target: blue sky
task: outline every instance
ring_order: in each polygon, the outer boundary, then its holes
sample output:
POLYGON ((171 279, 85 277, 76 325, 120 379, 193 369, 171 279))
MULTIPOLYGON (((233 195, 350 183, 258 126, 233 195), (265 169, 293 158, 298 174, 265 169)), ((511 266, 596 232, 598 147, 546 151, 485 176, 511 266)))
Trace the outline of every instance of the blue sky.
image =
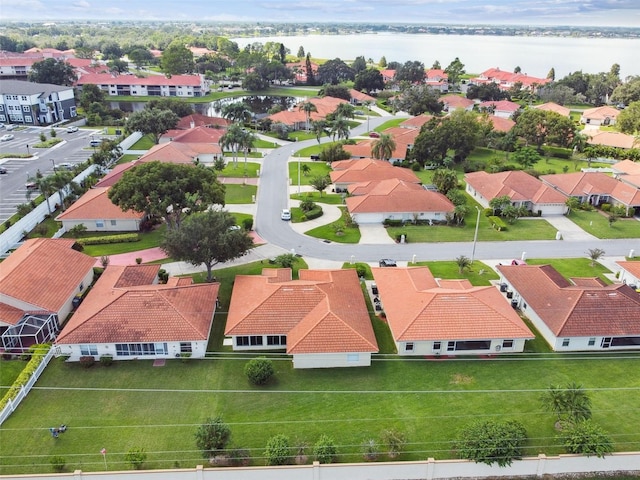
POLYGON ((384 22, 474 24, 578 25, 599 26, 640 26, 640 0, 384 0, 141 0, 0 0, 0 18, 7 20, 70 20, 79 19, 102 20, 181 20, 219 21, 342 22, 384 22))

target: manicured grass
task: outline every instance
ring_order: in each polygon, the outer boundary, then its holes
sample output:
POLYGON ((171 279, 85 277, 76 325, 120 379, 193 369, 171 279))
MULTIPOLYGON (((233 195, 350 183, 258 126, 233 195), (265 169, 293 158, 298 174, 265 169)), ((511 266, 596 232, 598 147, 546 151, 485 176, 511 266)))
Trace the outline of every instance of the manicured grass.
POLYGON ((365 280, 373 280, 373 275, 371 271, 371 267, 366 263, 355 262, 357 263, 344 262, 342 266, 343 269, 355 269, 359 267, 364 268, 366 272, 364 276, 365 280))
POLYGON ((305 232, 305 234, 316 238, 325 239, 339 243, 358 243, 361 237, 360 232, 358 227, 345 227, 348 213, 344 207, 340 207, 342 212, 342 218, 329 224, 321 226, 305 232), (340 229, 341 234, 338 234, 338 226, 340 229))
POLYGON ((274 143, 258 138, 253 143, 253 147, 256 148, 275 148, 274 143))
MULTIPOLYGON (((263 156, 261 152, 253 151, 251 152, 247 152, 247 158, 263 158, 263 156)), ((233 152, 231 151, 225 151, 224 156, 228 161, 232 161, 233 159, 233 152)), ((237 156, 237 159, 238 163, 244 162, 244 152, 240 151, 237 156)))
POLYGON ((238 213, 230 211, 231 215, 235 218, 236 222, 237 225, 242 226, 242 222, 246 219, 253 219, 253 215, 242 213, 238 213))
POLYGON ((322 203, 336 205, 342 205, 343 203, 341 195, 335 194, 324 194, 320 195, 320 193, 316 191, 310 192, 304 192, 299 195, 295 194, 290 195, 290 198, 303 201, 304 200, 310 199, 316 203, 322 203))
POLYGON ((309 157, 312 155, 318 155, 328 146, 339 142, 330 142, 328 143, 318 144, 307 147, 300 150, 294 153, 294 157, 303 157, 301 158, 309 157))
POLYGON ((276 372, 274 381, 263 387, 250 386, 243 372, 246 357, 215 356, 207 360, 183 362, 171 359, 164 367, 153 367, 151 361, 121 361, 110 367, 95 366, 89 369, 54 359, 22 405, 2 426, 0 442, 3 446, 0 474, 50 472, 49 457, 56 455, 65 457, 68 470, 99 471, 105 469, 99 450, 107 448, 109 470, 131 468, 123 462, 123 454, 134 446, 144 448, 148 454, 146 468, 192 467, 204 461, 194 444, 194 432, 207 417, 219 414, 231 426, 233 445, 250 449, 254 464, 264 464, 262 456, 267 439, 278 433, 313 444, 322 433, 333 437, 338 447, 339 461, 361 461, 360 446, 364 438, 379 438, 383 429, 396 428, 406 434, 409 444, 399 460, 438 459, 455 457, 452 443, 458 430, 473 419, 518 420, 524 424, 530 439, 525 446, 525 455, 560 453, 552 414, 540 408, 540 392, 554 384, 580 383, 587 390, 592 401, 593 418, 613 438, 616 448, 634 452, 640 448, 638 392, 627 387, 640 384, 640 370, 635 357, 591 355, 587 358, 569 355, 527 359, 467 359, 431 361, 374 356, 371 368, 293 370, 289 359, 274 358, 276 372), (64 422, 70 429, 54 442, 47 428, 64 422))
POLYGON ((135 144, 130 147, 130 150, 148 150, 154 146, 155 145, 154 140, 152 136, 147 134, 148 135, 143 135, 135 144))
POLYGON ((225 202, 227 205, 232 204, 246 204, 253 203, 252 197, 256 195, 257 191, 257 186, 250 185, 234 184, 226 184, 225 187, 226 191, 225 196, 225 202))
POLYGON ((140 155, 134 154, 124 154, 118 159, 117 164, 119 164, 128 163, 137 159, 141 156, 140 155))
POLYGON ((260 167, 260 163, 250 162, 244 163, 244 159, 240 159, 235 165, 230 158, 225 168, 221 171, 217 171, 218 176, 237 178, 242 178, 246 176, 248 178, 257 178, 260 167))
MULTIPOLYGON (((291 222, 294 223, 300 223, 304 222, 308 220, 305 213, 301 208, 297 207, 292 207, 290 208, 291 214, 291 222)), ((316 208, 322 208, 321 206, 317 205, 316 208)))
POLYGON ((387 129, 390 128, 396 127, 400 124, 407 120, 406 118, 395 118, 387 121, 375 128, 374 130, 378 132, 382 132, 387 129))
POLYGON ((288 162, 288 174, 292 185, 298 185, 298 168, 300 163, 300 185, 310 185, 314 177, 321 176, 327 176, 332 169, 323 162, 307 162, 303 161, 299 162, 295 161, 288 162), (303 165, 309 167, 309 171, 306 175, 303 171, 303 165))
POLYGON ((632 218, 626 219, 620 218, 609 227, 608 216, 596 211, 591 211, 573 210, 567 217, 588 233, 602 239, 629 238, 636 238, 640 237, 640 222, 632 218))
POLYGON ((51 204, 52 212, 50 218, 46 218, 37 226, 29 233, 28 238, 51 238, 61 227, 61 222, 55 221, 55 217, 59 214, 62 213, 62 209, 56 210, 55 209, 54 205, 51 204), (42 227, 42 232, 40 233, 39 231, 42 227))
MULTIPOLYGON (((112 255, 137 251, 159 246, 161 240, 164 234, 166 227, 165 225, 161 225, 148 232, 139 233, 140 240, 136 242, 117 243, 101 245, 88 245, 84 247, 83 253, 94 257, 98 257, 106 255, 112 255)), ((67 233, 63 236, 66 238, 82 238, 99 236, 104 234, 98 232, 84 232, 73 237, 67 233)), ((108 232, 103 235, 116 235, 119 233, 132 233, 130 232, 108 232)))
POLYGON ((446 279, 468 279, 473 286, 487 286, 491 285, 491 280, 498 280, 500 276, 489 266, 482 262, 475 260, 472 266, 466 269, 460 274, 459 268, 455 261, 439 261, 417 262, 414 265, 421 266, 428 266, 434 277, 446 279))
POLYGON ((43 149, 45 149, 50 148, 63 141, 63 139, 57 138, 52 138, 43 142, 39 142, 31 145, 32 148, 43 149))
MULTIPOLYGON (((587 258, 579 258, 543 259, 537 258, 535 259, 527 259, 527 264, 538 265, 550 264, 561 274, 568 279, 572 277, 598 277, 609 284, 613 282, 603 275, 612 273, 611 271, 597 262, 591 267, 591 260, 587 258)), ((576 252, 576 254, 582 253, 587 257, 587 252, 576 252)))
POLYGON ((7 360, 0 358, 0 398, 2 398, 6 393, 15 380, 27 364, 27 362, 19 359, 7 360))
MULTIPOLYGON (((407 225, 403 227, 388 227, 387 232, 394 240, 397 235, 405 234, 409 243, 458 242, 468 242, 473 241, 477 215, 474 215, 475 209, 465 218, 465 226, 425 226, 407 225)), ((551 240, 555 238, 557 230, 545 220, 540 218, 532 219, 521 219, 508 226, 507 230, 498 231, 491 227, 488 218, 481 214, 478 235, 478 241, 540 240, 551 240)))
MULTIPOLYGON (((255 94, 255 92, 249 92, 245 90, 236 88, 232 90, 223 89, 222 93, 215 90, 204 96, 199 97, 181 98, 180 100, 186 103, 204 103, 225 98, 232 98, 255 94)), ((305 97, 316 96, 319 90, 314 90, 291 88, 272 88, 259 92, 260 95, 283 96, 305 97)), ((153 96, 108 96, 105 100, 115 102, 146 102, 158 98, 153 96)))

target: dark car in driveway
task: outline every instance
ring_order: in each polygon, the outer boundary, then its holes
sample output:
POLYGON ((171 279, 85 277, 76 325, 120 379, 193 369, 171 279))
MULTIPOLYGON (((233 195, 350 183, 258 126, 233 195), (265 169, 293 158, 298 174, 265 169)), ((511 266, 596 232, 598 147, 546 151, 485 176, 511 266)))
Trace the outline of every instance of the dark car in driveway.
POLYGON ((397 267, 397 264, 395 260, 389 259, 383 259, 379 260, 379 266, 382 267, 397 267))

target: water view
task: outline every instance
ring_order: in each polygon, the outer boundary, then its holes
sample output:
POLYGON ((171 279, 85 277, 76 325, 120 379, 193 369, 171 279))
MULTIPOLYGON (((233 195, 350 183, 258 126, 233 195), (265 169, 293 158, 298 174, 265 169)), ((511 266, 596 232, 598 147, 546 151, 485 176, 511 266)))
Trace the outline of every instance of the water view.
POLYGON ((329 59, 339 57, 344 60, 354 60, 358 55, 377 62, 384 55, 387 61, 399 61, 420 60, 429 68, 437 59, 445 67, 457 56, 464 63, 467 72, 479 73, 491 67, 497 67, 512 72, 516 66, 520 66, 523 73, 544 78, 551 68, 555 68, 556 80, 580 69, 586 73, 596 73, 609 70, 612 64, 617 63, 621 66, 621 78, 631 75, 640 75, 640 63, 637 56, 640 51, 640 39, 548 37, 404 34, 382 33, 375 34, 290 36, 239 38, 232 39, 242 48, 253 42, 281 42, 295 55, 301 46, 314 57, 329 59))

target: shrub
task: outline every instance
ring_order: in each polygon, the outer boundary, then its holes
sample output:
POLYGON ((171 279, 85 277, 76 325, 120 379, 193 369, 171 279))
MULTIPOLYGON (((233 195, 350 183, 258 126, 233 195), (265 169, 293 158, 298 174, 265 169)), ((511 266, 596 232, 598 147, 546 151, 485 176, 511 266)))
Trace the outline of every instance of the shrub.
POLYGON ((253 227, 253 218, 246 218, 242 220, 242 227, 247 231, 251 231, 253 227))
POLYGON ((460 457, 480 463, 485 463, 489 465, 496 463, 501 467, 511 465, 512 461, 521 457, 522 453, 522 448, 526 441, 526 430, 520 422, 514 421, 499 422, 489 421, 476 421, 463 428, 458 435, 456 444, 460 457))
POLYGON ((138 233, 132 233, 130 234, 112 235, 108 236, 94 237, 88 237, 76 240, 78 243, 84 246, 87 245, 96 245, 105 244, 122 243, 135 242, 140 240, 138 233))
POLYGON ((231 436, 231 431, 229 426, 223 422, 221 416, 213 418, 208 418, 203 424, 199 426, 196 432, 196 445, 202 452, 204 457, 207 458, 224 449, 230 440, 231 436))
POLYGON ((291 452, 289 438, 281 433, 270 438, 267 443, 265 451, 265 454, 267 465, 284 465, 290 463, 291 456, 291 452))
POLYGON ((396 458, 401 452, 404 448, 406 444, 406 439, 404 433, 392 429, 388 429, 390 430, 385 430, 382 434, 382 443, 386 446, 389 458, 396 458))
POLYGON ((413 162, 411 165, 411 170, 415 172, 421 171, 422 170, 422 166, 417 162, 413 162))
POLYGON ((65 458, 60 456, 54 456, 50 458, 50 462, 52 466, 54 471, 57 473, 61 473, 63 472, 65 468, 66 462, 65 458))
POLYGON ((158 272, 158 278, 159 276, 160 283, 165 284, 167 283, 169 277, 169 273, 165 270, 164 269, 160 269, 158 272))
POLYGON ((337 449, 334 440, 326 435, 322 434, 314 446, 314 455, 316 460, 321 463, 334 463, 337 453, 337 449))
POLYGON ((367 272, 367 268, 365 265, 359 264, 357 265, 356 266, 356 271, 359 278, 363 278, 366 276, 367 272))
POLYGON ((383 224, 385 226, 395 227, 399 227, 403 225, 403 221, 401 220, 384 219, 383 224))
POLYGON ((41 132, 39 136, 41 142, 45 142, 47 140, 46 136, 44 132, 41 132))
POLYGON ((491 208, 485 208, 483 211, 485 217, 489 217, 493 216, 493 209, 491 208))
POLYGON ((0 410, 12 399, 17 396, 22 386, 26 384, 50 348, 50 344, 42 344, 40 345, 33 345, 29 350, 32 354, 31 358, 27 364, 22 370, 0 402, 0 410))
POLYGON ((137 257, 135 260, 136 264, 140 265, 141 264, 143 259, 141 257, 137 257))
POLYGON ((79 360, 81 365, 85 367, 85 368, 89 368, 93 366, 95 364, 95 360, 93 356, 81 356, 79 360))
POLYGON ((134 469, 138 470, 142 469, 142 467, 147 457, 146 451, 142 448, 134 447, 127 452, 124 457, 125 461, 131 464, 134 469))
POLYGON ((505 230, 507 229, 507 225, 500 217, 494 216, 490 216, 489 219, 491 222, 493 227, 497 229, 499 231, 505 230))
POLYGON ((245 364, 244 371, 245 374, 253 385, 263 385, 268 382, 268 381, 275 372, 272 361, 264 357, 258 357, 249 361, 245 364))
POLYGON ((549 146, 542 146, 542 150, 545 156, 566 159, 570 159, 572 155, 572 149, 559 147, 549 146))
POLYGON ((378 457, 379 454, 377 442, 373 439, 368 439, 363 442, 362 446, 363 458, 367 461, 375 461, 378 457))
POLYGON ((600 205, 602 206, 601 207, 602 211, 607 212, 609 212, 611 209, 611 204, 609 203, 604 203, 600 205))
POLYGON ((323 215, 323 211, 321 206, 316 204, 313 209, 305 213, 306 220, 311 220, 317 218, 318 218, 323 215))
POLYGON ((99 360, 101 365, 107 367, 112 365, 113 363, 113 356, 109 355, 102 355, 99 360))
POLYGON ((180 358, 182 363, 188 363, 192 355, 190 352, 181 352, 180 354, 180 358))
POLYGON ((300 203, 299 208, 305 213, 310 211, 313 210, 316 205, 311 199, 305 199, 300 203))
POLYGON ((575 454, 583 454, 589 456, 594 455, 600 458, 604 458, 605 454, 613 452, 613 445, 610 439, 602 429, 596 424, 589 420, 585 420, 571 426, 563 432, 562 439, 564 445, 568 453, 575 454))

